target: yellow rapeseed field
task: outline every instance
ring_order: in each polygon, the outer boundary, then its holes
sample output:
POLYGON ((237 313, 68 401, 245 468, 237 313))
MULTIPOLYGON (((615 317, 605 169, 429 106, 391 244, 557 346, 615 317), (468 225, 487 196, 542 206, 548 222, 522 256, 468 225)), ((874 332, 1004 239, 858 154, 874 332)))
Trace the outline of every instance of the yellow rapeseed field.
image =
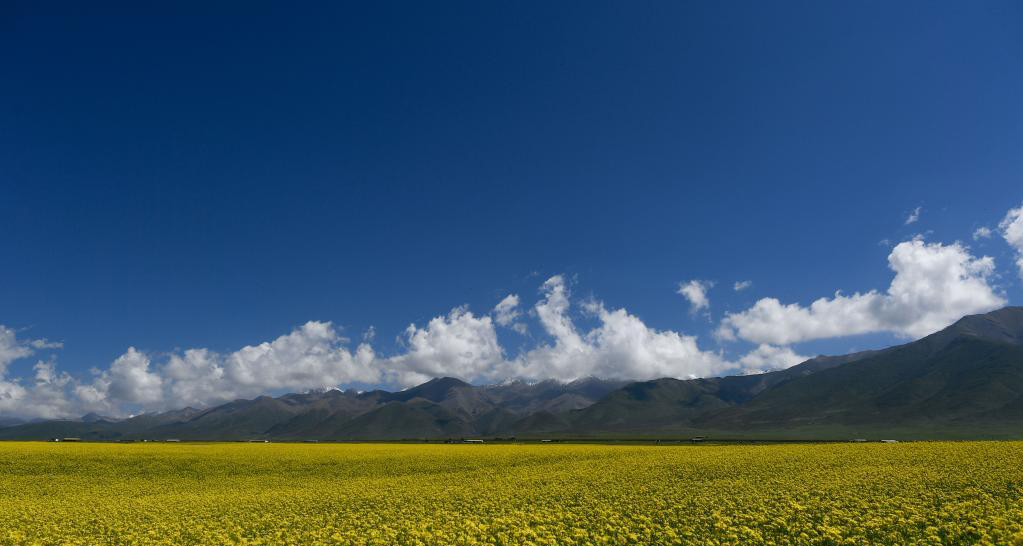
POLYGON ((0 543, 120 544, 125 543, 208 544, 244 543, 277 544, 353 543, 358 544, 680 544, 1023 543, 1023 443, 948 443, 739 446, 196 444, 88 444, 0 443, 0 543))

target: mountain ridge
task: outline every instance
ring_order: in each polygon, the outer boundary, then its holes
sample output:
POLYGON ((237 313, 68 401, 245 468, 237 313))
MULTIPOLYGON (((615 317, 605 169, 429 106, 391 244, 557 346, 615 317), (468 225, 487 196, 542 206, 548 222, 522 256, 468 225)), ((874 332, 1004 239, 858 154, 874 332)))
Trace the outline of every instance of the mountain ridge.
POLYGON ((548 436, 581 437, 682 435, 702 431, 734 436, 819 437, 856 432, 900 431, 922 438, 954 433, 968 435, 975 429, 1014 437, 1023 431, 1023 307, 1009 307, 992 312, 964 317, 944 329, 907 344, 846 355, 818 356, 786 369, 757 374, 681 380, 668 377, 640 382, 583 378, 567 383, 546 381, 477 386, 453 377, 436 378, 402 391, 328 391, 236 400, 204 410, 190 408, 115 420, 92 414, 76 420, 13 423, 0 427, 0 439, 44 439, 48 437, 73 436, 97 440, 132 439, 241 440, 245 439, 304 440, 379 440, 495 436, 548 436))

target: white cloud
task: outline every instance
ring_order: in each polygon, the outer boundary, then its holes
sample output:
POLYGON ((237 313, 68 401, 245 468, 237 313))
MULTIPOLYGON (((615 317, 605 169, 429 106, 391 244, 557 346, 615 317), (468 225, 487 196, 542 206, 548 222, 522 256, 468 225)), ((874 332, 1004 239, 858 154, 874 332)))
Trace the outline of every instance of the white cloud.
POLYGON ((502 326, 509 326, 521 315, 518 309, 519 303, 519 297, 514 294, 510 294, 500 301, 494 308, 495 321, 502 326))
POLYGON ((994 260, 990 257, 975 258, 960 244, 943 245, 939 243, 928 244, 919 239, 899 243, 888 256, 889 266, 896 274, 886 292, 871 291, 847 296, 837 292, 834 297, 817 299, 808 308, 797 304, 783 304, 775 298, 762 298, 751 308, 739 313, 729 313, 722 321, 716 334, 720 339, 729 340, 739 338, 757 343, 784 345, 811 340, 877 332, 890 332, 909 338, 919 337, 945 327, 964 315, 988 311, 1005 305, 1006 300, 994 290, 988 281, 994 271, 994 260))
POLYGON ((38 361, 33 367, 34 377, 27 381, 15 381, 0 379, 0 415, 11 415, 30 418, 59 418, 74 414, 79 408, 78 404, 68 396, 67 388, 73 381, 69 374, 56 372, 54 362, 50 361, 38 361))
POLYGON ((545 331, 550 335, 560 344, 572 349, 582 346, 582 341, 567 313, 570 305, 569 294, 564 278, 560 275, 555 275, 544 282, 541 288, 546 297, 536 304, 534 309, 545 331))
POLYGON ((520 298, 515 294, 510 294, 500 301, 493 310, 495 321, 498 325, 510 328, 520 334, 526 334, 528 329, 525 323, 518 321, 522 314, 519 309, 520 298))
POLYGON ((744 281, 736 281, 733 286, 733 290, 737 292, 745 290, 751 287, 753 283, 751 280, 746 280, 744 281))
POLYGON ((238 398, 249 394, 237 385, 232 385, 225 369, 224 361, 220 355, 206 349, 189 349, 180 354, 171 354, 162 368, 165 379, 165 395, 168 401, 165 407, 197 407, 238 398))
POLYGON ((553 343, 542 345, 522 354, 510 363, 509 376, 536 379, 549 378, 568 380, 589 376, 616 378, 645 379, 663 377, 697 377, 715 374, 732 366, 715 353, 700 351, 695 337, 683 335, 673 331, 659 331, 648 327, 639 318, 623 309, 608 310, 601 302, 591 301, 586 304, 584 310, 594 315, 600 323, 588 332, 579 332, 569 314, 570 304, 568 291, 562 276, 554 276, 543 284, 544 298, 534 306, 544 330, 553 338, 553 343))
POLYGON ((52 361, 45 362, 41 361, 34 366, 35 376, 34 381, 11 380, 6 377, 7 368, 10 363, 33 355, 40 350, 59 348, 61 344, 49 342, 45 339, 29 340, 19 340, 15 331, 0 324, 0 415, 11 415, 48 418, 62 416, 68 403, 64 394, 64 387, 71 379, 65 374, 56 374, 52 361))
POLYGON ((715 285, 714 281, 691 280, 687 282, 680 282, 676 292, 684 297, 690 304, 690 313, 694 314, 701 310, 708 309, 711 304, 707 295, 707 291, 715 285))
POLYGON ((465 307, 454 308, 448 315, 431 319, 423 329, 413 324, 406 329, 405 340, 408 350, 403 354, 387 360, 387 373, 389 380, 402 386, 412 386, 434 377, 452 376, 467 380, 494 378, 501 369, 504 362, 504 353, 498 342, 493 322, 489 316, 476 317, 465 307))
POLYGON ((0 379, 4 376, 8 365, 15 360, 27 357, 34 353, 34 349, 31 341, 27 342, 18 340, 15 331, 0 325, 0 379))
POLYGON ((785 369, 808 360, 810 358, 798 354, 788 347, 782 347, 766 344, 762 344, 739 359, 739 363, 743 373, 752 374, 776 370, 785 369))
POLYGON ((149 411, 171 409, 189 406, 206 406, 239 398, 247 398, 279 390, 299 391, 328 388, 351 383, 375 383, 381 380, 380 362, 369 345, 364 343, 351 352, 342 345, 347 342, 329 322, 310 321, 285 336, 224 355, 205 349, 192 349, 168 355, 162 364, 155 364, 150 355, 131 347, 105 370, 96 370, 92 381, 78 381, 65 373, 56 373, 53 362, 37 363, 35 381, 0 379, 0 413, 31 417, 76 417, 90 411, 120 417, 140 410, 149 411))
MULTIPOLYGON (((33 377, 12 380, 5 376, 9 363, 59 345, 45 340, 19 340, 13 331, 0 325, 0 413, 32 417, 75 417, 91 411, 114 416, 191 406, 202 407, 268 393, 371 384, 407 387, 438 376, 453 376, 476 382, 497 382, 513 378, 570 380, 587 376, 643 380, 662 377, 688 378, 781 369, 806 360, 788 346, 799 341, 881 331, 914 337, 937 330, 965 314, 993 309, 1006 303, 987 283, 994 270, 993 258, 972 256, 962 244, 929 244, 917 239, 893 247, 888 259, 895 276, 887 290, 822 298, 805 307, 765 297, 744 312, 728 314, 721 322, 717 335, 726 339, 742 338, 759 345, 735 362, 699 347, 697 337, 675 331, 654 329, 624 308, 610 308, 592 297, 575 305, 565 278, 556 274, 541 285, 539 299, 526 314, 517 295, 506 296, 489 314, 476 315, 464 306, 405 330, 397 354, 380 356, 371 346, 372 328, 353 349, 331 322, 310 321, 273 340, 222 354, 202 347, 160 355, 131 348, 91 378, 80 379, 57 371, 53 359, 36 363, 33 377), (498 340, 496 326, 516 328, 533 317, 547 337, 509 356, 498 340)), ((707 281, 689 281, 678 288, 696 310, 708 308, 707 281)), ((1018 211, 1000 225, 1008 241, 1020 241, 1018 211)), ((735 290, 749 285, 736 282, 735 290)))
MULTIPOLYGON (((91 411, 103 414, 117 415, 122 413, 121 406, 140 407, 162 407, 164 403, 163 386, 164 381, 160 374, 150 370, 151 361, 148 356, 130 346, 127 351, 115 360, 108 369, 100 372, 90 384, 82 384, 74 383, 72 391, 79 399, 82 414, 91 411)), ((52 375, 52 368, 48 373, 52 375)))
POLYGON ((999 228, 1003 237, 1009 245, 1015 249, 1016 253, 1016 264, 1018 268, 1020 277, 1023 278, 1023 204, 1018 208, 1009 210, 1005 217, 999 224, 999 228))
POLYGON ((921 214, 922 208, 919 206, 912 210, 905 221, 905 225, 909 225, 915 223, 919 220, 921 214))
POLYGON ((972 236, 974 240, 985 239, 991 237, 993 233, 991 229, 983 226, 978 228, 974 231, 972 236))
POLYGON ((150 358, 130 346, 127 351, 113 362, 108 371, 104 372, 95 383, 104 385, 107 395, 107 399, 115 403, 120 402, 148 405, 161 402, 163 397, 161 376, 150 371, 150 358))
POLYGON ((346 382, 376 382, 379 378, 379 372, 367 366, 375 357, 367 344, 361 344, 353 354, 343 346, 348 340, 342 337, 330 322, 310 321, 289 334, 278 338, 272 342, 246 347, 227 356, 224 363, 225 378, 235 384, 252 390, 261 389, 329 388, 346 382))

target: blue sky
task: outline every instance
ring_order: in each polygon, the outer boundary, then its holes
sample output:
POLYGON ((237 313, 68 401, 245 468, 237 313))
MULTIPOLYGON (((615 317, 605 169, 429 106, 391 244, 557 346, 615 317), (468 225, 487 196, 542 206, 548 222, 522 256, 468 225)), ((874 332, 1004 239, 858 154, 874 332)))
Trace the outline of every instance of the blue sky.
MULTIPOLYGON (((364 383, 405 384, 434 370, 477 371, 478 378, 535 349, 571 350, 571 337, 558 337, 556 317, 568 317, 605 374, 629 356, 588 334, 622 309, 648 330, 695 337, 696 348, 733 363, 762 343, 791 354, 843 353, 917 337, 955 313, 1021 302, 1012 237, 998 227, 1023 202, 1023 9, 1015 2, 374 3, 373 7, 327 4, 302 12, 144 14, 141 10, 37 16, 17 7, 0 14, 0 323, 14 335, 3 381, 26 386, 41 360, 74 379, 62 389, 91 385, 133 346, 156 378, 147 385, 166 392, 169 359, 193 347, 219 354, 223 368, 232 353, 301 330, 309 321, 330 322, 329 346, 354 353, 369 328, 374 359, 400 359, 448 333, 473 348, 475 337, 461 337, 457 311, 488 318, 500 300, 517 294, 519 318, 493 326, 501 358, 454 363, 411 359, 400 375, 362 377, 364 383), (839 290, 881 295, 835 304, 885 314, 824 330, 816 323, 776 321, 801 335, 756 334, 753 314, 722 339, 722 318, 748 311, 763 298, 806 306, 839 290), (963 285, 928 284, 914 269, 903 275, 909 291, 884 297, 894 276, 888 257, 903 242, 899 256, 912 268, 938 255, 964 270, 963 285), (700 279, 710 305, 693 312, 678 284, 700 279), (543 318, 565 292, 569 309, 543 318), (966 298, 948 302, 919 286, 966 298)), ((728 365, 621 367, 639 373, 719 373, 728 365)), ((170 405, 166 393, 128 396, 111 408, 170 405)), ((567 360, 507 369, 568 378, 567 360)), ((256 383, 259 390, 295 389, 303 382, 256 383)), ((113 373, 99 390, 105 398, 118 389, 113 373)))

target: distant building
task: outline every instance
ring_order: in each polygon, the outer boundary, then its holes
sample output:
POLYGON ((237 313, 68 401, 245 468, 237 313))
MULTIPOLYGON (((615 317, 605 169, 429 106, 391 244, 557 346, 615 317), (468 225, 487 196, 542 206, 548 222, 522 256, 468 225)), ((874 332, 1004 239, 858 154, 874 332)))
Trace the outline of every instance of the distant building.
POLYGON ((182 441, 179 439, 166 439, 165 442, 168 442, 177 443, 182 441))
POLYGON ((466 439, 462 441, 462 443, 469 444, 485 444, 484 440, 478 439, 466 439))
POLYGON ((880 443, 898 443, 898 440, 890 439, 884 439, 880 441, 882 442, 880 443))

